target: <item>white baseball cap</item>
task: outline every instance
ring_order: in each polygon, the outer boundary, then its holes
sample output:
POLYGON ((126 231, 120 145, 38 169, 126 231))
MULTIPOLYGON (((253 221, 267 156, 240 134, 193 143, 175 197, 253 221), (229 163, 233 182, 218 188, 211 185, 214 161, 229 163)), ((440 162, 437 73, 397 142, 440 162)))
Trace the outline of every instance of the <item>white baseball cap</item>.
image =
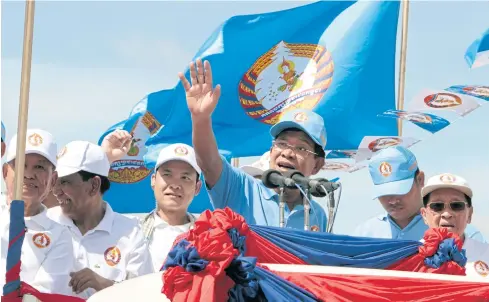
POLYGON ((473 194, 472 190, 469 185, 467 181, 463 178, 459 176, 453 174, 447 173, 436 175, 428 179, 427 184, 423 187, 421 191, 422 197, 424 197, 430 193, 438 189, 445 188, 451 188, 459 191, 463 193, 472 199, 473 194))
POLYGON ((253 177, 260 176, 267 170, 269 169, 270 151, 267 151, 267 152, 263 154, 259 160, 255 162, 250 165, 245 165, 241 167, 242 170, 253 177))
MULTIPOLYGON (((55 166, 57 165, 57 161, 56 157, 57 151, 57 145, 55 141, 53 136, 49 132, 39 129, 28 129, 26 132, 26 141, 25 154, 38 154, 44 156, 48 160, 55 166)), ((7 156, 7 162, 11 161, 16 158, 17 140, 17 133, 11 139, 8 147, 7 156)))
POLYGON ((63 177, 82 171, 89 172, 98 175, 108 177, 110 167, 110 163, 105 153, 101 147, 95 144, 85 141, 74 141, 69 143, 64 147, 61 150, 58 155, 58 164, 57 169, 58 177, 63 177))
POLYGON ((200 176, 201 170, 197 163, 194 149, 190 146, 182 143, 176 143, 178 144, 173 144, 166 147, 161 150, 158 156, 155 168, 155 171, 163 164, 170 161, 176 160, 185 162, 192 166, 200 176))

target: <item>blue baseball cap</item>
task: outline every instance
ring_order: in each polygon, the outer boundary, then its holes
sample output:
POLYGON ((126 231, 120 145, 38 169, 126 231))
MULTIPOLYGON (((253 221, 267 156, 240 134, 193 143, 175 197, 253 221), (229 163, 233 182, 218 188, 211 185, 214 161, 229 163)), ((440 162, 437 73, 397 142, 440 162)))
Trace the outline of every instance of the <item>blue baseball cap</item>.
POLYGON ((306 133, 315 143, 319 145, 325 150, 326 144, 326 131, 323 118, 319 115, 311 110, 303 109, 296 109, 287 112, 282 115, 280 119, 275 125, 271 127, 270 132, 273 138, 277 137, 284 130, 292 128, 300 130, 306 133))
POLYGON ((406 148, 401 146, 393 146, 381 150, 370 159, 369 166, 369 171, 374 184, 374 192, 373 199, 388 195, 405 195, 411 190, 416 172, 418 168, 417 160, 414 154, 406 148))
POLYGON ((1 124, 1 140, 4 142, 6 142, 6 130, 4 125, 2 121, 1 124))

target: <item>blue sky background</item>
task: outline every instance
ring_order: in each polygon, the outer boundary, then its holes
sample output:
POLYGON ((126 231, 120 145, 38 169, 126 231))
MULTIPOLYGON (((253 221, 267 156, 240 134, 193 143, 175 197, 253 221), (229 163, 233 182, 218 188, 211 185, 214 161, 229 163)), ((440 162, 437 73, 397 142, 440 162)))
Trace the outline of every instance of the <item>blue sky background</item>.
MULTIPOLYGON (((36 2, 34 47, 28 127, 42 128, 54 133, 60 146, 72 140, 79 139, 95 142, 107 127, 125 118, 133 105, 148 93, 173 86, 178 79, 177 73, 183 70, 210 33, 222 22, 233 15, 256 13, 284 9, 304 4, 309 1, 233 2, 183 1, 173 2, 108 2, 69 1, 65 2, 36 2)), ((458 84, 489 84, 489 66, 469 70, 463 58, 467 46, 489 27, 489 2, 478 1, 450 2, 435 1, 425 2, 413 1, 410 7, 406 85, 406 102, 423 88, 441 89, 458 84)), ((489 103, 434 136, 408 125, 404 127, 404 135, 417 137, 423 140, 413 147, 421 168, 429 176, 436 173, 451 172, 465 177, 473 187, 475 212, 473 224, 489 238, 489 187, 487 182, 489 167, 489 103)), ((1 118, 7 128, 9 139, 16 130, 17 123, 24 15, 24 2, 1 2, 1 50, 1 118)), ((340 233, 350 233, 357 224, 382 212, 381 204, 370 198, 372 185, 367 169, 350 174, 325 174, 326 177, 341 177, 344 187, 334 230, 340 233)), ((364 4, 360 4, 340 17, 338 29, 328 34, 332 49, 351 19, 362 10, 364 4)), ((241 160, 241 164, 256 160, 251 158, 241 160)))

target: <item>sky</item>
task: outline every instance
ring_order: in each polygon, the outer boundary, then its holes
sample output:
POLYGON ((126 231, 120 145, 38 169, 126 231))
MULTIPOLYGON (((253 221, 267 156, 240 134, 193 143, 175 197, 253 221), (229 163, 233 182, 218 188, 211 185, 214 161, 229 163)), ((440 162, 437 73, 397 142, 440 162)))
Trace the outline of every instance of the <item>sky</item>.
MULTIPOLYGON (((235 2, 183 1, 174 2, 64 1, 36 1, 33 55, 28 126, 44 129, 54 134, 60 147, 75 139, 97 142, 101 134, 111 125, 126 118, 133 105, 149 93, 174 86, 178 80, 177 73, 183 71, 200 46, 220 23, 234 15, 273 11, 294 7, 308 2, 277 1, 263 2, 239 1, 235 2)), ((411 98, 424 88, 441 89, 458 84, 489 85, 489 65, 470 71, 463 58, 467 46, 489 27, 489 1, 444 2, 440 1, 410 1, 405 99, 407 106, 411 98)), ((489 239, 489 188, 487 181, 489 146, 489 103, 434 135, 408 125, 404 127, 404 135, 423 140, 411 148, 418 158, 419 166, 428 176, 445 172, 455 173, 467 179, 475 192, 473 224, 489 239)), ((24 2, 1 1, 1 118, 7 128, 7 139, 16 131, 17 124, 24 16, 24 2)), ((336 233, 348 234, 360 223, 383 212, 379 202, 371 199, 372 183, 366 168, 354 173, 324 173, 323 177, 340 177, 343 187, 334 229, 336 233)), ((340 16, 345 25, 360 9, 340 16)), ((333 45, 342 36, 340 31, 330 34, 333 45)), ((240 159, 241 164, 250 163, 257 158, 240 159)))

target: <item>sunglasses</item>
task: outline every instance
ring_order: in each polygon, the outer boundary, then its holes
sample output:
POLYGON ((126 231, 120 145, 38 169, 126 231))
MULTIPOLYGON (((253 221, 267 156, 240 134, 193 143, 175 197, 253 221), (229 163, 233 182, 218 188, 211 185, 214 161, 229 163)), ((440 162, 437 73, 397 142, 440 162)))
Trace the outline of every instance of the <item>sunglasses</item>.
MULTIPOLYGON (((458 212, 465 210, 467 206, 467 203, 462 201, 455 201, 448 204, 453 211, 458 212)), ((428 205, 432 211, 433 210, 435 212, 440 212, 444 210, 446 204, 442 202, 433 202, 428 205)))

